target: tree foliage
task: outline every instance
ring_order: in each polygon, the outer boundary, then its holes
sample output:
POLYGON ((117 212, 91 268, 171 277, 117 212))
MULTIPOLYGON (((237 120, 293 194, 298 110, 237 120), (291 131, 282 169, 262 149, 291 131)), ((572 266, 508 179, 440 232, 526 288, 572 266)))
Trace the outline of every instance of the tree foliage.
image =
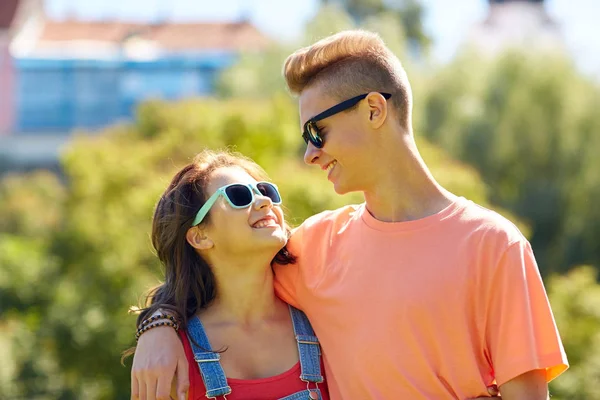
POLYGON ((359 25, 363 24, 371 18, 386 14, 391 18, 400 26, 404 36, 408 41, 410 46, 416 51, 421 54, 426 54, 431 44, 431 39, 425 30, 423 22, 425 9, 422 3, 417 0, 320 0, 323 5, 335 5, 344 9, 353 20, 359 25))
POLYGON ((600 380, 600 286, 597 282, 598 276, 598 270, 589 266, 584 266, 573 270, 563 276, 555 276, 550 279, 548 287, 555 317, 559 322, 563 343, 571 365, 570 369, 560 377, 551 383, 551 389, 552 399, 561 400, 600 400, 600 388, 598 384, 600 380))
POLYGON ((600 90, 597 85, 580 76, 569 62, 563 59, 546 55, 526 57, 518 53, 508 53, 498 59, 487 62, 478 60, 476 56, 466 56, 458 59, 447 68, 443 69, 428 83, 429 91, 418 124, 423 135, 444 148, 457 158, 475 167, 489 185, 491 198, 494 203, 510 210, 528 223, 532 229, 531 241, 544 273, 565 271, 574 265, 588 263, 594 265, 600 265, 600 249, 597 238, 600 233, 600 210, 596 205, 600 200, 600 158, 596 156, 600 145, 600 90))

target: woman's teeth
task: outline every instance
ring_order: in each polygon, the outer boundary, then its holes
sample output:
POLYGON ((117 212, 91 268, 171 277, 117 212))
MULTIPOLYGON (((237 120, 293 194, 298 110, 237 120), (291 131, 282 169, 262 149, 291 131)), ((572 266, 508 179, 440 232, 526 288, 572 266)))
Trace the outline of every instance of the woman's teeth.
POLYGON ((269 220, 263 220, 259 221, 253 225, 253 228, 263 228, 268 226, 272 226, 276 225, 275 221, 271 219, 267 219, 269 220))

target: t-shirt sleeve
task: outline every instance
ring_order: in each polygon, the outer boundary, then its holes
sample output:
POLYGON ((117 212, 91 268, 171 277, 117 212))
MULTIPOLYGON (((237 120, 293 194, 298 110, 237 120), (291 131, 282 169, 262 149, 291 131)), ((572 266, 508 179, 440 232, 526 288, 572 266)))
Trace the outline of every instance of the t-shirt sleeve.
POLYGON ((493 274, 492 290, 488 295, 488 303, 486 327, 487 350, 490 354, 497 383, 501 385, 522 374, 534 370, 545 369, 548 383, 568 368, 568 361, 561 341, 533 252, 528 242, 524 239, 513 244, 504 252, 493 274))
POLYGON ((302 229, 300 228, 294 230, 291 237, 288 242, 287 246, 290 253, 297 257, 296 262, 293 264, 282 265, 274 264, 274 270, 275 274, 274 281, 274 286, 276 294, 287 303, 295 307, 300 309, 298 302, 298 297, 297 290, 301 264, 302 256, 301 258, 302 229))

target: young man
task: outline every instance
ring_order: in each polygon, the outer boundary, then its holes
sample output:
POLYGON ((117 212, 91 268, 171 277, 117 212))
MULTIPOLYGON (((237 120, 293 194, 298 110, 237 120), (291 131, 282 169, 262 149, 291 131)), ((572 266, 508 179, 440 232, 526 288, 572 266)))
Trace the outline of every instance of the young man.
MULTIPOLYGON (((497 382, 504 399, 548 399, 548 382, 569 367, 530 245, 514 225, 497 214, 445 190, 432 177, 416 148, 411 123, 412 97, 409 83, 401 64, 377 35, 359 30, 336 34, 288 56, 283 70, 290 90, 299 96, 301 126, 306 144, 305 162, 322 168, 338 193, 363 191, 366 203, 319 214, 306 220, 294 233, 288 247, 299 258, 296 265, 276 266, 276 292, 287 302, 302 309, 310 319, 322 345, 332 399, 461 399, 486 395, 486 387, 497 382)), ((181 352, 175 344, 150 357, 147 346, 175 338, 174 333, 162 328, 150 331, 132 375, 150 375, 172 368, 164 376, 171 378, 181 352)))

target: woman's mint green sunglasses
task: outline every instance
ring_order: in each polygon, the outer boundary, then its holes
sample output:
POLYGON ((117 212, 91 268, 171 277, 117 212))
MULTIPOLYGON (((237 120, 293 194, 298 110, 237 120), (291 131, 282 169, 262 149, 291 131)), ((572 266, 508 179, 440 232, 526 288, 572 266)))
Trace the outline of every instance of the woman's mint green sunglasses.
POLYGON ((268 182, 258 182, 255 184, 249 184, 235 183, 223 186, 216 191, 198 211, 192 225, 195 226, 201 223, 221 194, 225 198, 231 207, 236 209, 240 209, 248 207, 255 202, 255 193, 259 195, 269 197, 274 205, 282 204, 280 194, 276 185, 268 182))

